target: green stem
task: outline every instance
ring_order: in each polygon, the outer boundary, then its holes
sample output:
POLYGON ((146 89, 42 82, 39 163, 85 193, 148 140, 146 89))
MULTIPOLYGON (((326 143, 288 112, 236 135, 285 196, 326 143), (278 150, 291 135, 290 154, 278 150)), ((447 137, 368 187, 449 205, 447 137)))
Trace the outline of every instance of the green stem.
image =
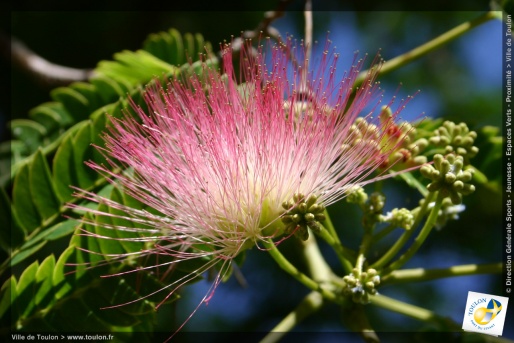
POLYGON ((373 242, 377 242, 389 234, 397 228, 397 226, 393 225, 389 225, 383 229, 375 235, 373 236, 372 240, 373 242))
POLYGON ((375 227, 369 227, 365 229, 365 231, 361 245, 360 245, 358 257, 355 266, 361 273, 365 260, 366 260, 365 256, 370 246, 373 239, 373 234, 372 236, 373 228, 375 227))
POLYGON ((349 302, 347 306, 341 306, 341 318, 343 325, 347 327, 351 331, 359 333, 364 341, 368 343, 379 343, 380 341, 376 333, 370 323, 367 317, 365 310, 365 305, 359 304, 353 302, 349 302))
POLYGON ((298 281, 303 284, 310 289, 318 292, 326 299, 333 302, 340 304, 343 302, 341 298, 331 291, 321 285, 301 272, 284 257, 280 252, 273 242, 268 240, 261 241, 268 252, 278 265, 285 271, 292 276, 298 281))
MULTIPOLYGON (((379 71, 379 74, 385 74, 401 67, 435 50, 450 42, 476 27, 492 19, 498 19, 498 15, 497 11, 491 11, 482 15, 477 18, 463 23, 433 39, 411 50, 388 61, 383 64, 379 71)), ((354 86, 358 86, 362 84, 366 78, 369 71, 366 70, 361 72, 357 78, 354 86)))
MULTIPOLYGON (((321 308, 324 304, 323 296, 317 291, 312 291, 303 299, 301 303, 264 337, 261 343, 273 343, 279 341, 286 333, 290 331, 301 321, 308 316, 321 308)), ((301 241, 302 252, 310 275, 316 282, 323 283, 329 283, 335 280, 336 278, 329 266, 326 263, 317 245, 315 236, 311 233, 306 241, 301 241)))
POLYGON ((352 271, 353 267, 352 261, 355 259, 354 252, 349 249, 345 248, 340 242, 336 235, 331 235, 328 229, 327 229, 322 225, 320 225, 321 230, 317 234, 332 247, 335 251, 346 273, 350 273, 352 271))
POLYGON ((335 275, 325 261, 320 251, 314 235, 310 231, 309 238, 305 241, 301 241, 302 251, 304 258, 306 264, 309 271, 309 275, 317 282, 329 282, 334 279, 335 275))
POLYGON ((305 318, 323 307, 324 303, 322 295, 316 291, 313 291, 306 296, 299 305, 268 333, 259 343, 274 343, 279 341, 286 333, 290 331, 301 321, 305 318))
POLYGON ((321 227, 321 232, 317 234, 323 239, 333 248, 337 255, 346 273, 350 273, 353 268, 352 262, 350 262, 354 260, 355 253, 351 250, 344 247, 341 242, 333 224, 330 218, 329 212, 325 209, 324 213, 325 219, 321 227))
POLYGON ((431 191, 425 199, 420 209, 417 214, 413 225, 412 226, 411 230, 406 230, 395 243, 379 260, 372 264, 371 268, 379 269, 386 265, 406 244, 414 232, 415 228, 420 224, 422 218, 424 217, 429 205, 433 200, 436 194, 431 191))
POLYGON ((383 295, 377 294, 377 295, 370 297, 371 303, 373 305, 392 311, 411 317, 418 320, 426 322, 443 323, 447 326, 454 327, 460 331, 460 327, 455 323, 449 319, 442 317, 431 311, 414 305, 410 304, 394 299, 388 297, 383 295))
POLYGON ((454 266, 448 268, 432 269, 427 270, 423 268, 419 268, 402 270, 396 270, 385 276, 382 280, 382 284, 391 284, 427 281, 441 278, 463 276, 467 275, 488 274, 494 274, 501 273, 503 268, 501 263, 496 263, 494 264, 488 264, 480 265, 474 264, 454 266))
MULTIPOLYGON (((401 268, 405 263, 409 261, 412 256, 417 252, 428 236, 432 229, 435 225, 437 220, 444 196, 442 196, 440 192, 437 192, 437 198, 433 208, 432 209, 429 216, 426 221, 425 224, 412 244, 405 253, 401 256, 394 262, 382 271, 382 275, 386 275, 394 270, 401 268)), ((425 201, 428 202, 428 199, 425 201)))
POLYGON ((323 225, 329 232, 331 236, 332 235, 335 242, 339 243, 337 244, 341 244, 341 243, 338 236, 334 226, 330 218, 330 216, 327 210, 326 208, 324 212, 325 218, 323 225))

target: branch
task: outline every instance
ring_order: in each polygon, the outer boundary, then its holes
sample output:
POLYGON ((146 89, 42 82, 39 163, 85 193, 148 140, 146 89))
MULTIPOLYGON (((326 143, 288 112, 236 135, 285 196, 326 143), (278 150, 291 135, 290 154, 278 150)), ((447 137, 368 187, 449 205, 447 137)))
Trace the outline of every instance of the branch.
POLYGON ((93 74, 93 69, 80 69, 63 66, 48 61, 31 50, 24 44, 16 38, 7 36, 4 32, 0 32, 0 49, 5 58, 10 59, 12 63, 16 65, 23 71, 35 79, 41 84, 47 87, 51 87, 64 86, 77 81, 87 81, 93 74))
POLYGON ((436 313, 417 306, 400 301, 383 295, 378 294, 371 297, 371 304, 385 309, 405 315, 420 321, 441 324, 445 326, 453 328, 456 330, 460 330, 460 326, 459 326, 450 319, 437 315, 436 313))
POLYGON ((494 264, 489 264, 481 265, 473 264, 453 266, 448 268, 430 269, 419 268, 402 270, 396 270, 385 276, 382 280, 384 284, 393 284, 411 282, 429 281, 430 280, 448 277, 464 276, 469 275, 487 274, 502 273, 502 263, 496 263, 494 264))
POLYGON ((304 18, 305 16, 305 36, 306 56, 306 60, 309 61, 311 56, 312 47, 313 39, 313 23, 312 8, 312 4, 311 0, 306 0, 305 3, 304 18))
POLYGON ((242 46, 245 39, 253 39, 260 36, 269 37, 273 39, 278 42, 279 47, 283 48, 290 55, 292 64, 298 67, 298 62, 296 61, 296 57, 289 50, 289 49, 282 39, 278 30, 271 26, 271 23, 284 15, 286 7, 293 1, 291 0, 283 0, 279 2, 278 8, 274 11, 268 11, 264 13, 264 19, 259 23, 255 29, 243 31, 241 37, 235 38, 232 43, 233 53, 240 50, 242 46))
POLYGON ((332 291, 332 289, 328 289, 327 287, 320 284, 301 272, 284 257, 272 241, 263 240, 262 242, 266 250, 280 267, 285 271, 292 276, 298 281, 308 288, 314 291, 318 292, 326 299, 335 303, 340 304, 344 304, 345 299, 341 297, 332 291))
MULTIPOLYGON (((501 19, 498 14, 498 11, 490 11, 475 19, 463 23, 433 39, 411 50, 388 61, 383 64, 378 73, 382 75, 397 69, 431 52, 452 41, 476 27, 492 19, 501 19)), ((360 73, 355 82, 355 86, 361 85, 367 77, 368 71, 366 70, 360 73)))
POLYGON ((258 25, 254 30, 248 30, 243 32, 243 38, 248 38, 252 39, 256 37, 261 33, 265 35, 265 36, 269 36, 275 39, 279 42, 282 42, 279 34, 277 30, 270 25, 275 20, 283 16, 286 8, 293 0, 281 0, 279 4, 275 11, 268 11, 264 13, 264 18, 258 25))
POLYGON ((296 308, 291 312, 262 339, 260 343, 274 343, 279 341, 286 333, 291 331, 298 323, 311 314, 323 307, 324 303, 322 295, 316 291, 313 291, 308 294, 296 308))

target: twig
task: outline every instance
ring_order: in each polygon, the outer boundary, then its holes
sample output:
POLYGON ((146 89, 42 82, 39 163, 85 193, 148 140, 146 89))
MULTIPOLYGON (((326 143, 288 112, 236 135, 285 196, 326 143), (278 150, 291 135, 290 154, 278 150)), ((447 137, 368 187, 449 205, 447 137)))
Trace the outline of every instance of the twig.
POLYGON ((252 39, 256 37, 262 33, 266 36, 270 36, 272 38, 276 40, 280 43, 282 42, 279 34, 277 30, 270 25, 275 20, 283 16, 286 8, 293 0, 281 0, 276 10, 272 11, 268 11, 264 13, 264 18, 258 25, 254 30, 248 30, 243 32, 243 38, 248 38, 252 39))
POLYGON ((370 298, 371 304, 385 309, 405 315, 420 321, 441 324, 445 326, 457 330, 461 328, 450 319, 440 316, 434 312, 428 310, 405 302, 393 299, 383 295, 378 294, 370 298))
POLYGON ((259 343, 276 343, 287 333, 291 331, 297 324, 311 314, 319 310, 324 304, 324 300, 321 294, 315 291, 310 292, 296 308, 290 313, 265 336, 259 343))
POLYGON ((284 257, 272 241, 263 240, 262 243, 265 249, 280 267, 298 281, 308 288, 321 294, 323 298, 338 304, 344 304, 346 300, 337 294, 333 292, 333 290, 326 286, 322 285, 298 270, 295 266, 284 257))
POLYGON ((473 264, 452 266, 448 268, 430 269, 419 268, 400 270, 396 270, 385 276, 381 281, 382 284, 391 284, 426 281, 442 278, 463 276, 470 275, 501 273, 503 269, 501 263, 496 263, 494 264, 485 264, 483 265, 473 264))
POLYGON ((306 0, 305 3, 304 18, 305 16, 305 34, 306 56, 306 60, 309 61, 311 56, 313 39, 313 23, 312 8, 312 4, 311 0, 306 0))
MULTIPOLYGON (((382 75, 397 69, 429 53, 452 41, 476 27, 492 19, 501 19, 501 12, 495 11, 491 11, 482 15, 477 18, 463 23, 433 39, 411 50, 388 61, 383 64, 378 73, 382 75)), ((365 80, 369 71, 365 70, 360 73, 353 86, 360 86, 365 80)))
POLYGON ((13 37, 9 37, 4 33, 0 31, 0 49, 3 55, 29 75, 36 79, 39 83, 47 87, 64 86, 77 81, 87 81, 93 74, 93 69, 80 69, 63 66, 48 61, 31 50, 19 40, 13 37))
POLYGON ((232 45, 234 53, 239 50, 242 46, 244 39, 253 39, 260 36, 269 37, 278 42, 279 46, 287 52, 291 59, 291 61, 296 68, 299 65, 294 54, 290 50, 288 45, 284 43, 278 30, 271 26, 271 23, 284 15, 286 7, 293 1, 291 0, 281 0, 276 10, 272 11, 268 11, 264 13, 264 19, 259 23, 255 29, 251 30, 242 31, 242 37, 233 40, 232 45))
POLYGON ((305 48, 305 66, 301 70, 301 82, 299 90, 300 93, 309 94, 308 84, 307 81, 310 57, 311 57, 313 37, 313 25, 312 8, 312 4, 310 0, 305 0, 304 19, 305 17, 305 36, 304 40, 305 48))

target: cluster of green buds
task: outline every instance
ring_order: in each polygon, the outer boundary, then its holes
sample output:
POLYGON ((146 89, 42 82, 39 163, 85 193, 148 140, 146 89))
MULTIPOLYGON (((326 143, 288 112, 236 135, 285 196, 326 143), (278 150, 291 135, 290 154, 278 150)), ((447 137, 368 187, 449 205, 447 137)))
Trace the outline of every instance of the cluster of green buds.
POLYGON ((356 204, 362 207, 364 206, 368 199, 368 196, 363 187, 359 186, 354 186, 347 191, 346 201, 349 203, 356 204))
POLYGON ((304 241, 308 239, 309 235, 308 228, 315 232, 319 232, 321 228, 320 223, 324 221, 326 217, 324 216, 325 207, 321 204, 317 204, 317 198, 314 194, 306 198, 302 193, 297 193, 293 195, 293 199, 282 204, 282 207, 286 210, 282 216, 281 219, 285 226, 285 233, 288 234, 294 233, 296 237, 297 237, 304 241))
POLYGON ((385 205, 385 197, 382 193, 378 192, 375 192, 370 195, 369 199, 366 204, 366 212, 376 215, 381 214, 385 205))
POLYGON ((372 227, 375 223, 383 221, 382 218, 382 214, 385 204, 385 196, 379 192, 375 192, 368 196, 368 195, 362 187, 358 186, 355 186, 350 189, 346 198, 347 202, 359 205, 359 207, 364 211, 363 220, 363 225, 366 227, 372 227))
POLYGON ((474 169, 470 168, 463 170, 464 162, 463 157, 451 154, 444 157, 438 153, 434 157, 434 165, 425 165, 419 169, 421 174, 432 181, 426 188, 431 192, 439 191, 443 197, 449 197, 454 206, 462 202, 462 196, 465 195, 471 194, 475 189, 474 185, 469 184, 472 178, 474 169))
POLYGON ((410 124, 406 122, 399 124, 394 123, 392 113, 390 107, 384 106, 380 114, 380 125, 370 124, 365 118, 358 117, 349 130, 349 137, 348 143, 342 146, 343 153, 355 147, 363 144, 376 151, 378 155, 386 158, 380 163, 380 168, 388 168, 403 169, 421 165, 427 162, 426 156, 420 155, 428 145, 428 141, 424 138, 415 140, 416 134, 416 129, 410 124))
POLYGON ((409 210, 405 208, 396 208, 382 217, 382 222, 385 222, 396 227, 402 228, 409 231, 414 223, 414 217, 413 213, 409 210))
POLYGON ((343 289, 343 294, 347 296, 351 297, 354 302, 362 304, 366 304, 370 301, 369 299, 370 295, 378 294, 376 288, 380 283, 380 277, 375 269, 371 268, 364 272, 361 272, 358 268, 354 268, 352 273, 343 277, 343 281, 345 282, 345 286, 343 289))
POLYGON ((465 123, 456 124, 450 121, 445 121, 440 127, 434 130, 433 135, 429 140, 429 142, 437 147, 444 148, 444 154, 454 153, 463 157, 465 164, 469 164, 469 159, 475 156, 479 149, 473 144, 478 134, 474 131, 470 131, 468 127, 465 123))
POLYGON ((382 221, 382 215, 385 204, 386 197, 382 193, 378 192, 374 192, 369 196, 369 200, 364 204, 363 210, 364 208, 363 225, 365 227, 372 227, 374 224, 382 221))

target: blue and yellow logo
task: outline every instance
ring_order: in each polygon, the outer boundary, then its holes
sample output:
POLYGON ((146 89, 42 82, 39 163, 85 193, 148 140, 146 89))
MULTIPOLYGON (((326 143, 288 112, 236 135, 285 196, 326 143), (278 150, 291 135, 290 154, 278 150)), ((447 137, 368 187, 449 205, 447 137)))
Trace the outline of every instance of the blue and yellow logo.
POLYGON ((474 318, 477 324, 481 325, 485 325, 489 323, 499 314, 502 309, 502 304, 498 301, 494 299, 491 299, 486 307, 482 307, 475 310, 474 314, 474 318))

